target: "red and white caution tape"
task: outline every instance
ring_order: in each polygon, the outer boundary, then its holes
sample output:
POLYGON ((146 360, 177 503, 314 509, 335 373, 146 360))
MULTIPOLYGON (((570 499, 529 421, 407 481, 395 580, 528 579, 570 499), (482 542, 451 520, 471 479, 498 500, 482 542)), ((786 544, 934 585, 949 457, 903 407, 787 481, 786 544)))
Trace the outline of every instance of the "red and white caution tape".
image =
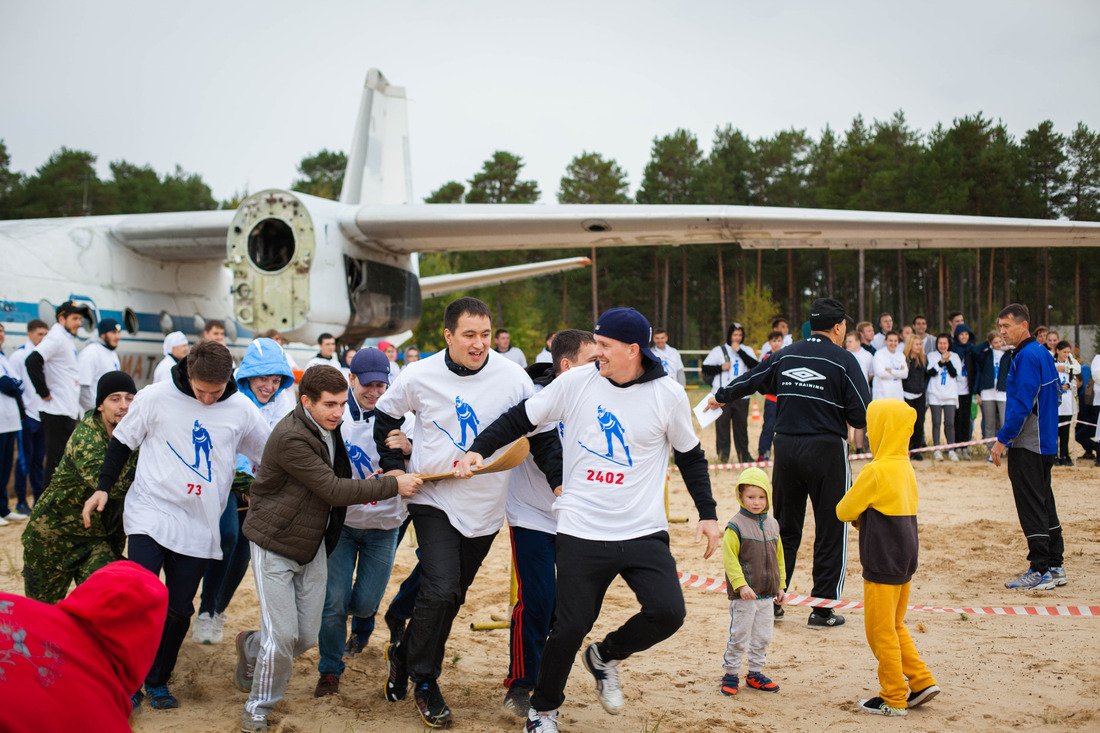
MULTIPOLYGON (((1100 606, 1040 606, 1036 607, 1024 606, 1000 607, 947 607, 916 605, 909 605, 907 610, 947 613, 964 613, 970 615, 1017 615, 1040 616, 1077 616, 1100 617, 1100 606)), ((836 610, 854 610, 863 608, 864 604, 859 602, 817 598, 803 595, 793 594, 787 596, 783 605, 795 605, 830 608, 836 610)), ((705 577, 682 572, 678 574, 681 585, 716 592, 723 592, 727 589, 724 580, 705 577)))

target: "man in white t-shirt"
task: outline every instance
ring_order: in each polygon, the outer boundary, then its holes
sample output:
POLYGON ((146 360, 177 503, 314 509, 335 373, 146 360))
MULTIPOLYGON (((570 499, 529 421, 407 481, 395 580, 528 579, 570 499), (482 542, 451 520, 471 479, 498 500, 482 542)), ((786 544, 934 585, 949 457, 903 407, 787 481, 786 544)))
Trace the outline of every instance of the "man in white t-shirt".
MULTIPOLYGON (((791 345, 793 343, 793 339, 789 332, 789 325, 787 319, 781 316, 773 319, 771 327, 773 331, 778 331, 783 335, 781 348, 791 345)), ((760 361, 764 360, 765 355, 772 352, 770 341, 765 341, 761 348, 760 355, 760 361)))
POLYGON ((495 332, 494 339, 494 350, 506 358, 512 361, 521 367, 526 368, 527 364, 526 357, 522 350, 510 344, 510 333, 505 329, 499 329, 495 332))
MULTIPOLYGON (((732 322, 727 330, 725 343, 712 349, 702 363, 703 377, 711 381, 713 393, 745 374, 759 363, 752 349, 744 344, 744 328, 740 323, 732 322)), ((754 458, 749 451, 747 425, 750 397, 730 401, 721 407, 722 412, 715 424, 715 445, 719 464, 729 462, 731 431, 738 462, 752 462, 754 458)))
MULTIPOLYGON (((170 600, 160 647, 145 680, 145 691, 155 709, 179 707, 167 685, 194 612, 193 600, 209 561, 222 558, 219 521, 227 503, 239 452, 258 465, 271 429, 254 404, 239 392, 233 378, 233 360, 227 348, 219 342, 203 339, 172 370, 172 379, 147 386, 139 391, 108 445, 97 489, 84 506, 85 525, 89 527, 91 510, 103 511, 108 495, 132 451, 141 448, 134 479, 124 501, 123 524, 128 540, 128 558, 158 575, 163 568, 170 600)), ((139 689, 131 699, 136 709, 144 697, 139 689)))
MULTIPOLYGON (((385 443, 392 430, 402 428, 404 414, 414 412, 417 419, 411 436, 413 447, 407 470, 424 475, 449 473, 482 429, 511 407, 535 392, 532 382, 520 366, 489 349, 492 334, 490 309, 476 298, 459 298, 445 307, 444 336, 448 348, 408 366, 377 403, 375 415, 375 439, 384 471, 405 469, 405 455, 385 443)), ((428 726, 439 727, 449 724, 452 715, 438 688, 448 633, 466 593, 504 520, 509 475, 503 471, 465 481, 450 479, 426 483, 406 504, 420 542, 421 585, 412 617, 400 641, 387 648, 389 674, 385 694, 390 702, 404 699, 411 678, 418 710, 428 726)), ((531 436, 531 449, 541 466, 551 466, 557 456, 559 473, 561 446, 552 430, 531 436)), ((548 477, 554 487, 561 481, 548 477)))
POLYGON ((174 331, 165 336, 162 346, 164 357, 155 367, 153 377, 153 383, 172 380, 172 370, 176 364, 184 360, 188 354, 189 348, 187 338, 182 331, 174 331))
MULTIPOLYGON (((8 504, 7 485, 13 466, 13 460, 22 425, 21 414, 21 404, 22 384, 5 355, 0 350, 0 526, 8 524, 9 520, 25 520, 28 515, 21 512, 18 505, 15 511, 11 511, 8 504)), ((5 339, 5 328, 0 324, 0 347, 5 339)))
MULTIPOLYGON (((530 454, 521 465, 511 471, 506 511, 511 538, 514 568, 518 583, 517 601, 513 608, 509 637, 509 668, 504 684, 508 691, 503 703, 504 709, 525 720, 528 716, 530 694, 536 683, 543 648, 550 629, 556 595, 555 565, 556 521, 553 511, 554 491, 530 454)), ((591 332, 572 329, 557 332, 553 343, 551 363, 534 365, 527 370, 534 382, 536 391, 540 391, 569 369, 592 364, 596 361, 596 344, 591 332)), ((558 424, 543 426, 557 433, 558 424)))
MULTIPOLYGON (((348 614, 366 618, 374 615, 385 591, 392 569, 394 556, 400 539, 400 529, 407 514, 400 496, 388 499, 349 506, 341 533, 335 548, 328 558, 328 576, 318 644, 320 656, 319 679, 314 695, 320 697, 338 692, 340 679, 345 667, 343 660, 348 614)), ((389 360, 378 348, 366 347, 357 352, 351 362, 347 403, 340 426, 352 471, 352 478, 365 479, 379 472, 380 462, 374 438, 375 406, 390 385, 389 360)), ((412 451, 404 431, 393 431, 386 442, 407 455, 412 451)), ((407 416, 405 430, 412 430, 411 417, 407 416)))
POLYGON ((319 352, 307 362, 305 369, 307 370, 311 367, 317 365, 327 365, 341 370, 341 365, 336 354, 336 339, 331 333, 323 333, 318 337, 319 352))
POLYGON ((544 349, 537 354, 535 359, 535 363, 553 363, 553 358, 551 349, 552 345, 552 342, 555 332, 549 332, 546 336, 544 349))
POLYGON ((600 704, 613 715, 624 707, 618 669, 620 661, 671 636, 683 622, 685 610, 674 559, 670 551, 664 503, 664 488, 670 448, 700 515, 695 541, 707 536, 706 558, 721 542, 704 454, 692 427, 687 393, 667 379, 656 355, 647 347, 652 337, 648 320, 633 308, 615 308, 604 313, 595 326, 598 368, 580 367, 569 371, 485 429, 455 468, 456 475, 465 476, 481 465, 487 453, 537 425, 559 421, 563 435, 563 483, 561 496, 553 503, 557 521, 557 583, 569 592, 557 594, 553 626, 542 657, 538 681, 531 700, 526 731, 556 732, 558 711, 576 654, 597 617, 605 592, 616 576, 622 576, 641 603, 640 612, 584 651, 583 663, 594 676, 600 704))
POLYGON ((882 312, 878 319, 878 331, 872 339, 871 345, 877 353, 885 344, 888 334, 892 332, 893 328, 893 320, 891 315, 886 312, 882 312))
POLYGON ((668 375, 674 379, 682 386, 686 386, 686 378, 682 358, 678 350, 668 345, 668 334, 665 329, 659 328, 654 330, 652 351, 657 356, 668 375))
POLYGON ((16 511, 29 516, 31 508, 27 496, 28 484, 34 501, 38 501, 44 490, 43 472, 45 455, 45 441, 39 411, 41 400, 27 374, 24 362, 47 333, 49 327, 43 320, 33 319, 27 323, 27 341, 12 353, 9 363, 14 377, 22 382, 22 400, 24 408, 21 435, 18 442, 19 454, 15 467, 15 482, 14 491, 17 502, 16 511))
POLYGON ((95 407, 96 390, 100 377, 109 372, 120 370, 120 362, 116 352, 121 336, 121 327, 117 320, 108 318, 100 321, 98 325, 99 340, 90 340, 80 352, 77 359, 80 390, 79 400, 82 411, 86 411, 95 407))
POLYGON ((62 456, 69 438, 82 414, 79 402, 79 382, 75 336, 84 318, 90 316, 86 306, 78 306, 69 300, 56 309, 57 321, 26 360, 25 369, 42 402, 39 411, 45 436, 46 452, 44 482, 47 486, 62 456))

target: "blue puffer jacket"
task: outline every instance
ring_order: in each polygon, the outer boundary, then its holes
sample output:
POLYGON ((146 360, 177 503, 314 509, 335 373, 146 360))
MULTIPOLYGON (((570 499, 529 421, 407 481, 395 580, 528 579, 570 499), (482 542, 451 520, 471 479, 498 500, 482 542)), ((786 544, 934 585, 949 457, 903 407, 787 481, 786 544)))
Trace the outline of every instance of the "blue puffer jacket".
POLYGON ((999 441, 1006 444, 1012 443, 1012 448, 1022 448, 1044 455, 1056 455, 1058 444, 1058 412, 1061 393, 1058 376, 1053 358, 1047 349, 1032 338, 1027 338, 1014 352, 1008 375, 1005 423, 997 435, 999 441))
MULTIPOLYGON (((295 379, 282 348, 278 343, 269 338, 256 338, 248 347, 245 356, 237 370, 235 377, 239 391, 250 399, 261 411, 268 423, 273 425, 285 415, 274 415, 281 401, 279 397, 281 393, 293 386, 295 379), (266 404, 260 402, 249 386, 249 377, 279 375, 283 377, 280 387, 266 404)), ((236 469, 253 475, 252 463, 239 454, 236 469)))

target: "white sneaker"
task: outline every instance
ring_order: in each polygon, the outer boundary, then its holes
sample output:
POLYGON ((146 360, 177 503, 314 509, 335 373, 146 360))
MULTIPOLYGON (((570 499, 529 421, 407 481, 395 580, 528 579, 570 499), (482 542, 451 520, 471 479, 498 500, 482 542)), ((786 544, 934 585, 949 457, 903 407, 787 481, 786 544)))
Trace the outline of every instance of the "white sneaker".
POLYGON ((210 622, 210 644, 220 644, 223 640, 223 634, 224 626, 228 618, 226 614, 220 613, 215 613, 210 622))
POLYGON ((558 733, 558 710, 546 711, 540 712, 531 708, 528 713, 525 729, 526 733, 558 733))
POLYGON ((959 461, 959 456, 957 451, 951 450, 947 453, 948 460, 955 462, 959 461))
POLYGON ((4 518, 10 522, 13 521, 24 521, 28 519, 29 515, 18 512, 19 511, 11 510, 4 518))
POLYGON ((9 523, 4 517, 0 517, 0 526, 5 526, 9 524, 9 523))
POLYGON ((944 458, 943 453, 940 449, 933 452, 933 461, 942 461, 944 458))
POLYGON ((624 700, 619 677, 619 660, 604 661, 600 656, 596 644, 592 643, 584 652, 583 660, 586 667, 595 678, 598 698, 605 711, 614 715, 620 713, 624 704, 624 700))
POLYGON ((202 644, 211 644, 211 637, 213 620, 210 614, 206 613, 201 613, 196 618, 193 624, 192 638, 195 643, 202 644))

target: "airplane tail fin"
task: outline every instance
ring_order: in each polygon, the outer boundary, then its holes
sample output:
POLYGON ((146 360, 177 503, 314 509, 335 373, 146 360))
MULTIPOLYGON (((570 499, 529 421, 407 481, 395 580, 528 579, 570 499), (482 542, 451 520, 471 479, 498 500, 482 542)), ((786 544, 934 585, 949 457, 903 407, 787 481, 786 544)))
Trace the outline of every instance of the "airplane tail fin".
POLYGON ((377 69, 372 69, 367 73, 340 197, 340 203, 353 205, 366 204, 412 204, 412 193, 405 88, 391 85, 377 69))

